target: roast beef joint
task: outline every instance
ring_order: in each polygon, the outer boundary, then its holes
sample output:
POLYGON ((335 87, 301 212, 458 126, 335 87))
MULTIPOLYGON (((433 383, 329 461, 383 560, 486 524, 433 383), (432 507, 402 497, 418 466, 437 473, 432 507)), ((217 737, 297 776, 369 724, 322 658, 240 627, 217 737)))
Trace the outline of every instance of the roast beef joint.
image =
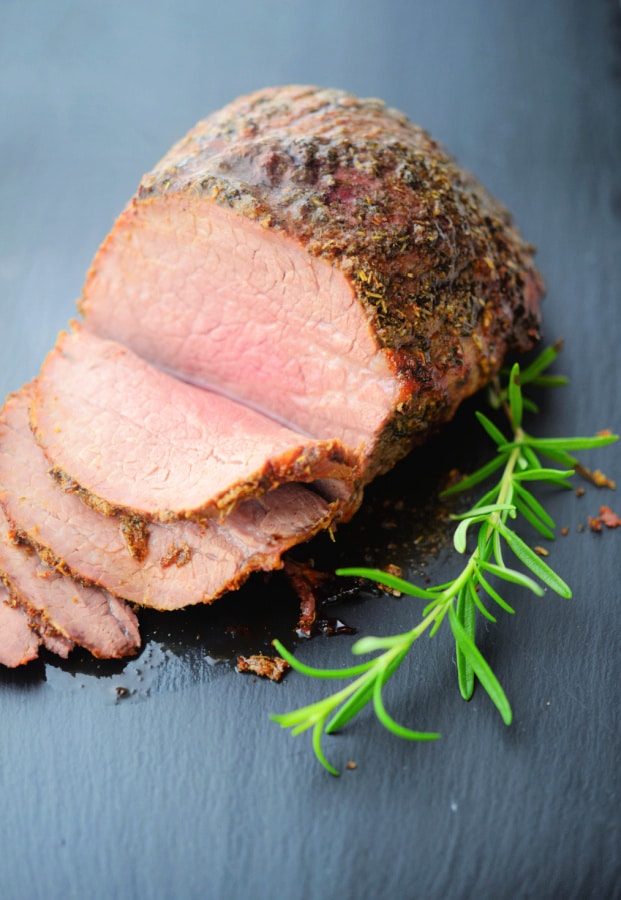
POLYGON ((134 606, 174 609, 211 601, 242 584, 252 572, 281 568, 283 554, 295 545, 354 516, 366 487, 454 414, 460 403, 492 379, 509 350, 527 351, 538 338, 543 284, 533 262, 533 248, 523 241, 508 212, 426 132, 380 101, 317 87, 293 86, 263 90, 239 99, 200 122, 146 176, 96 254, 79 301, 79 317, 68 325, 32 382, 7 399, 0 415, 0 662, 13 667, 35 658, 41 645, 65 657, 75 645, 102 657, 123 657, 141 644, 134 606))

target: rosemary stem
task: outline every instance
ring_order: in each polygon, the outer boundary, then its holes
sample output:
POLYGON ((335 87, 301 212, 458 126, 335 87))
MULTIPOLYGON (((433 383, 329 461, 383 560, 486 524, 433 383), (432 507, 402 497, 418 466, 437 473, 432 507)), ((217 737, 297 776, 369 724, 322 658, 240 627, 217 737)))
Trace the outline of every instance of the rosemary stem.
MULTIPOLYGON (((603 446, 617 440, 617 435, 602 434, 591 437, 533 439, 522 428, 523 411, 535 409, 522 395, 521 383, 543 383, 542 374, 556 357, 559 346, 546 349, 522 374, 516 362, 505 389, 496 377, 489 394, 494 409, 503 408, 510 426, 510 439, 483 413, 476 413, 480 423, 496 445, 499 455, 444 493, 456 493, 486 481, 493 475, 499 480, 465 513, 454 517, 461 520, 454 533, 454 545, 464 564, 455 578, 431 588, 419 588, 391 575, 389 585, 427 602, 415 627, 393 636, 360 638, 351 649, 356 656, 378 652, 370 661, 344 669, 322 670, 298 663, 277 641, 273 642, 291 665, 302 673, 319 678, 353 678, 352 682, 327 698, 288 713, 271 716, 284 727, 290 728, 294 735, 312 727, 315 755, 332 775, 338 772, 327 760, 321 747, 321 735, 335 733, 372 701, 379 722, 396 735, 413 741, 438 739, 439 734, 413 731, 394 721, 384 707, 381 690, 406 657, 415 641, 427 631, 432 638, 447 616, 455 641, 458 683, 463 699, 469 700, 478 680, 508 726, 512 720, 511 708, 504 691, 476 644, 475 626, 477 610, 492 622, 496 621, 482 600, 483 595, 507 612, 514 612, 493 582, 497 580, 521 585, 541 597, 546 586, 562 597, 571 598, 571 589, 507 523, 508 518, 523 517, 545 537, 553 537, 554 522, 523 482, 542 482, 565 487, 578 464, 569 451, 603 446), (506 546, 527 571, 516 569, 505 564, 502 549, 506 546), (477 531, 476 546, 467 554, 469 528, 477 531), (563 469, 546 467, 539 460, 539 453, 563 469)), ((356 575, 385 585, 381 569, 340 569, 340 574, 356 575)), ((560 383, 547 376, 547 384, 560 383)))
MULTIPOLYGON (((447 613, 449 607, 454 601, 462 587, 472 579, 476 572, 478 562, 480 558, 480 549, 478 544, 469 557, 462 570, 446 589, 437 598, 432 609, 415 628, 403 634, 404 642, 399 644, 399 649, 407 648, 433 624, 438 624, 447 613)), ((512 450, 505 466, 499 487, 497 504, 510 504, 513 495, 512 480, 520 455, 523 436, 522 428, 517 428, 515 432, 515 440, 518 445, 512 450)), ((499 511, 490 514, 485 537, 485 546, 493 534, 496 526, 506 518, 507 510, 499 511)))

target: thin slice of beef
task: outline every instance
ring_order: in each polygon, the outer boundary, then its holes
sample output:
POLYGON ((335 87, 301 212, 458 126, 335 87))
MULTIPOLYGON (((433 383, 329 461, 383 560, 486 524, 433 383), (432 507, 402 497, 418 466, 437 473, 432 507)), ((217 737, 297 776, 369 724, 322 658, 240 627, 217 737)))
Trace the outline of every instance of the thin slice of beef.
POLYGON ((0 510, 0 575, 13 600, 20 605, 39 614, 43 625, 72 642, 89 650, 94 656, 104 658, 117 658, 133 653, 141 643, 136 617, 125 602, 97 588, 84 586, 51 569, 29 548, 15 544, 12 529, 2 510, 0 510))
POLYGON ((0 582, 0 663, 7 667, 13 668, 35 659, 38 655, 41 639, 29 620, 27 612, 20 607, 11 605, 10 596, 6 587, 0 582))
POLYGON ((30 423, 60 482, 79 490, 83 499, 105 514, 118 513, 162 522, 227 514, 248 498, 261 496, 286 482, 321 483, 321 488, 350 500, 353 475, 351 456, 338 440, 320 441, 306 438, 245 407, 215 393, 197 388, 158 370, 121 345, 102 339, 75 323, 73 331, 60 336, 56 347, 49 355, 35 384, 30 423))
POLYGON ((12 668, 28 663, 37 657, 42 645, 57 655, 66 658, 74 647, 74 643, 56 631, 48 622, 44 622, 37 611, 27 606, 21 598, 15 599, 4 584, 0 580, 0 664, 12 668))
POLYGON ((77 493, 61 490, 49 473, 49 463, 34 439, 29 426, 29 408, 34 386, 28 385, 7 400, 0 416, 0 503, 18 539, 34 548, 49 565, 61 572, 100 585, 112 593, 133 602, 160 609, 176 609, 201 602, 208 602, 241 584, 252 571, 280 568, 282 554, 292 545, 309 538, 331 522, 334 507, 316 493, 299 484, 284 484, 262 497, 244 502, 223 521, 150 523, 143 554, 130 542, 128 547, 126 520, 116 516, 103 516, 82 501, 77 493))
POLYGON ((481 387, 496 373, 508 347, 527 349, 537 337, 542 281, 533 264, 531 247, 522 240, 506 211, 424 131, 378 100, 362 100, 340 91, 297 86, 263 90, 238 100, 196 125, 146 177, 97 254, 79 305, 89 327, 134 349, 140 356, 195 383, 214 388, 320 439, 339 438, 359 453, 364 482, 388 468, 434 427, 451 417, 461 400, 481 387))
POLYGON ((46 614, 27 605, 22 599, 22 607, 26 612, 30 621, 40 636, 42 645, 52 653, 65 659, 67 658, 76 645, 74 641, 59 632, 55 626, 47 619, 46 614))

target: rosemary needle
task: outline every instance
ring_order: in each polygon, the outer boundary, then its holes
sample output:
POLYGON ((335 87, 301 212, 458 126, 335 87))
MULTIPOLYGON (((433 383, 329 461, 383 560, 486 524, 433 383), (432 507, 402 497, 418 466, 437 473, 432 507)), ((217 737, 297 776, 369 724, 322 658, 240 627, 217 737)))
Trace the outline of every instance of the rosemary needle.
POLYGON ((321 743, 323 735, 337 731, 371 703, 380 722, 392 733, 409 740, 436 740, 439 733, 415 731, 398 723, 386 712, 381 691, 416 642, 426 632, 432 637, 446 619, 455 641, 459 690, 464 699, 471 699, 477 680, 489 696, 507 726, 512 720, 511 706, 500 684, 476 645, 476 613, 495 623, 496 619, 488 607, 514 613, 502 595, 502 582, 516 584, 540 596, 547 587, 563 598, 571 598, 571 588, 519 535, 510 523, 522 517, 546 539, 554 538, 554 521, 530 488, 539 482, 568 488, 579 464, 572 451, 604 446, 618 440, 616 435, 562 438, 535 438, 525 431, 522 424, 524 411, 537 411, 534 403, 522 394, 523 385, 552 386, 566 383, 563 377, 544 374, 559 353, 559 343, 545 349, 523 372, 517 363, 506 375, 506 383, 496 378, 489 391, 491 407, 504 409, 511 433, 508 438, 484 413, 477 412, 477 420, 496 446, 496 456, 441 495, 446 496, 470 489, 497 476, 497 480, 468 511, 457 516, 453 542, 456 552, 466 557, 461 570, 450 582, 424 589, 380 570, 359 567, 340 569, 336 574, 363 577, 424 602, 421 621, 410 631, 387 637, 362 637, 351 647, 354 655, 378 654, 373 659, 343 669, 321 669, 302 664, 277 639, 273 642, 277 651, 300 673, 316 679, 351 679, 345 687, 310 705, 270 717, 295 735, 312 728, 312 745, 317 759, 334 776, 339 772, 326 758, 321 743), (507 563, 507 550, 520 566, 507 563))

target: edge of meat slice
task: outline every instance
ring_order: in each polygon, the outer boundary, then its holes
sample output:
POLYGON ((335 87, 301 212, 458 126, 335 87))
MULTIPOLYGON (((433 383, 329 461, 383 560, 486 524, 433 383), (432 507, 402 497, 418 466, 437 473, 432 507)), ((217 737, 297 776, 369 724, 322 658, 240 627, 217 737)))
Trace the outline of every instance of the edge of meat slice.
POLYGON ((38 656, 41 638, 35 629, 26 611, 21 607, 12 604, 8 589, 0 581, 0 663, 10 669, 27 663, 34 659, 38 656))
POLYGON ((12 596, 5 584, 0 580, 0 663, 9 669, 24 665, 38 657, 39 649, 43 646, 61 658, 67 658, 75 643, 61 634, 48 621, 44 621, 40 612, 28 606, 22 598, 12 596))
POLYGON ((228 590, 238 587, 253 571, 280 568, 282 554, 292 546, 311 537, 332 522, 335 506, 301 484, 285 484, 257 499, 245 501, 223 520, 152 522, 136 536, 136 524, 122 517, 102 515, 81 500, 78 492, 62 489, 49 473, 49 463, 33 437, 29 424, 29 409, 34 385, 27 385, 8 398, 0 414, 0 503, 19 540, 32 546, 51 567, 66 574, 94 583, 129 601, 159 609, 176 609, 201 602, 210 602, 228 590))
POLYGON ((125 514, 166 523, 181 518, 197 519, 227 515, 246 499, 256 498, 287 482, 315 483, 330 494, 328 500, 343 500, 351 513, 358 502, 353 491, 354 459, 338 440, 320 441, 305 437, 225 397, 185 383, 157 369, 114 341, 104 340, 75 322, 71 333, 61 333, 55 349, 49 353, 35 384, 30 410, 32 430, 62 485, 81 491, 81 497, 105 514, 125 514))
POLYGON ((102 658, 117 658, 133 653, 141 644, 136 616, 123 600, 112 596, 99 588, 87 587, 48 568, 30 548, 13 543, 10 524, 0 508, 0 577, 15 601, 40 615, 42 623, 70 641, 89 650, 94 656, 102 658))

